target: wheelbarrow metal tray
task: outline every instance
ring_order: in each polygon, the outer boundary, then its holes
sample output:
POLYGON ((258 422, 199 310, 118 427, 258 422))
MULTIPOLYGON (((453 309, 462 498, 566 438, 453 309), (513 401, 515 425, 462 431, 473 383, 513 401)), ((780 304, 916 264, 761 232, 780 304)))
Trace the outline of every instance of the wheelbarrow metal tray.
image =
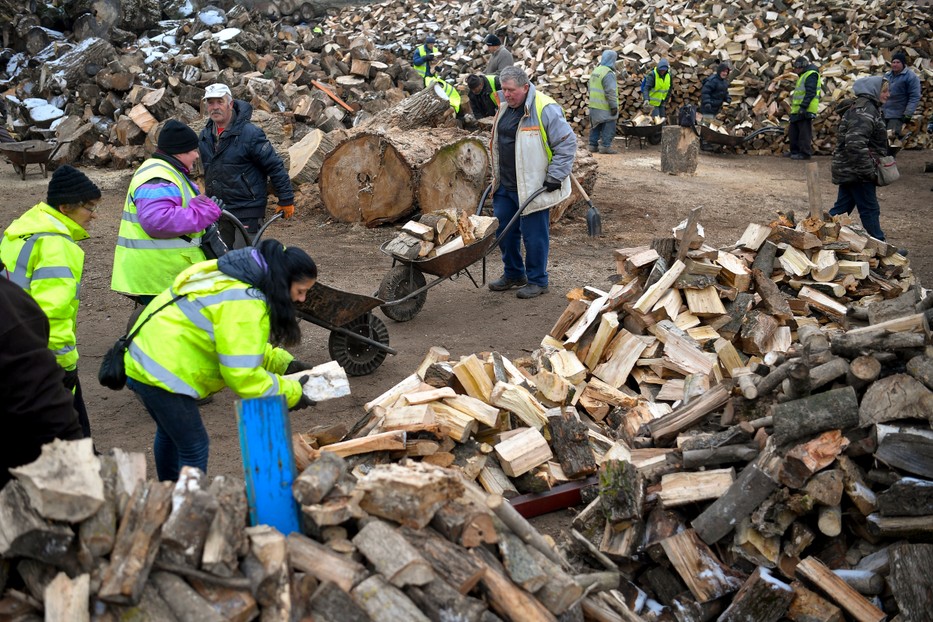
POLYGON ((51 153, 55 150, 55 145, 49 143, 41 140, 29 140, 20 142, 6 143, 0 143, 0 152, 9 159, 14 165, 23 166, 29 164, 43 164, 47 162, 51 153))
POLYGON ((449 277, 480 260, 496 242, 495 231, 489 230, 483 238, 467 246, 438 256, 413 260, 407 260, 394 255, 386 249, 389 241, 385 242, 380 248, 382 252, 402 262, 414 265, 422 272, 439 277, 449 277))
POLYGON ((745 142, 746 137, 736 136, 715 131, 704 125, 700 125, 700 138, 708 143, 733 147, 737 147, 745 142))
POLYGON ((343 291, 330 287, 317 281, 307 293, 304 303, 294 303, 297 310, 325 321, 335 326, 342 326, 385 303, 383 300, 370 296, 343 291))
POLYGON ((660 137, 663 130, 663 124, 659 124, 639 126, 628 124, 620 124, 618 127, 623 135, 642 138, 660 137))

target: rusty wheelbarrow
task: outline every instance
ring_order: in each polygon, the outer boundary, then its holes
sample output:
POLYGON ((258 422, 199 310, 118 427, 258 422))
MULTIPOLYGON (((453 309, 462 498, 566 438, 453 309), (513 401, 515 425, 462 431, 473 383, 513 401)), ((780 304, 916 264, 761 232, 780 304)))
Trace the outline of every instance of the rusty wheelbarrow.
POLYGON ((0 154, 4 155, 12 164, 16 172, 20 175, 22 180, 26 180, 26 166, 32 164, 38 164, 43 174, 47 179, 47 164, 55 155, 62 145, 66 144, 68 141, 61 142, 54 144, 41 140, 26 140, 28 141, 0 143, 0 154))
POLYGON ((756 137, 763 134, 770 133, 783 135, 785 132, 785 127, 773 126, 763 127, 745 136, 737 136, 716 131, 705 125, 698 125, 700 140, 710 144, 725 146, 735 149, 756 137))
POLYGON ((660 144, 662 137, 663 123, 659 124, 645 125, 643 126, 635 125, 629 121, 618 125, 621 135, 626 139, 626 148, 630 139, 634 138, 638 139, 640 148, 644 148, 645 141, 652 145, 660 144))

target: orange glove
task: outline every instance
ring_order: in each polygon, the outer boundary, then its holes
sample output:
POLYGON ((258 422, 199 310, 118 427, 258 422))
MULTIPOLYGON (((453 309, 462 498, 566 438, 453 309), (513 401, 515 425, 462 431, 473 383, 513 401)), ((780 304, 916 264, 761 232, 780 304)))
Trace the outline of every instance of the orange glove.
POLYGON ((277 213, 282 212, 287 220, 294 215, 295 209, 294 204, 289 204, 287 205, 280 205, 276 207, 275 212, 277 213))

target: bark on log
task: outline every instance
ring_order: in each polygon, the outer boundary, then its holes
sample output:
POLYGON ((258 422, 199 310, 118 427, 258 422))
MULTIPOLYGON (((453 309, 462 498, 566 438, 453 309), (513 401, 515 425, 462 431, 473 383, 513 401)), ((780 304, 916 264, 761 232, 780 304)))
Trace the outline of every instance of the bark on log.
POLYGON ((484 189, 489 162, 488 153, 482 141, 474 137, 465 137, 441 146, 434 154, 432 158, 421 167, 416 195, 417 206, 424 212, 456 206, 462 208, 468 215, 475 213, 479 199, 484 189))
POLYGON ((353 539, 354 544, 379 573, 393 585, 400 588, 409 585, 423 585, 435 579, 435 574, 432 567, 402 535, 385 522, 373 519, 365 525, 353 539))
POLYGON ((440 536, 432 529, 414 530, 403 526, 400 531, 410 544, 418 548, 424 557, 432 566, 437 576, 450 585, 460 593, 465 595, 473 589, 482 577, 484 568, 469 556, 466 549, 440 536))
POLYGON ((810 396, 806 398, 776 405, 773 410, 774 440, 779 445, 813 434, 831 429, 847 430, 858 425, 858 401, 855 391, 850 386, 810 396))
POLYGON ((904 477, 893 484, 886 490, 877 496, 878 510, 881 515, 886 517, 893 516, 914 516, 933 515, 933 482, 914 478, 904 477))
POLYGON ((452 115, 453 111, 447 99, 441 96, 435 88, 431 87, 422 90, 389 109, 385 110, 368 120, 361 128, 367 131, 384 130, 399 130, 403 131, 425 127, 436 127, 452 115))
POLYGON ((324 581, 312 595, 309 607, 309 612, 317 622, 370 622, 370 618, 362 608, 350 597, 349 593, 345 591, 332 582, 324 581))
POLYGON ((695 132, 690 128, 670 125, 662 128, 661 151, 661 172, 677 175, 686 174, 692 174, 696 173, 699 151, 699 140, 695 132))
POLYGON ((588 440, 587 427, 576 418, 576 408, 568 408, 550 411, 548 420, 552 436, 551 445, 558 459, 565 474, 572 480, 595 472, 597 467, 594 455, 588 440))
POLYGON ((379 575, 372 575, 361 583, 351 591, 351 595, 356 603, 363 608, 374 622, 396 622, 400 620, 408 620, 412 622, 429 622, 429 620, 403 592, 389 583, 386 579, 379 575))
POLYGON ((901 617, 906 620, 928 620, 933 610, 933 544, 905 544, 892 545, 891 553, 891 571, 888 579, 901 617))
POLYGON ((718 622, 743 622, 747 620, 754 620, 758 622, 775 622, 783 616, 793 599, 794 593, 791 587, 772 576, 766 568, 759 566, 746 581, 735 596, 729 606, 718 619, 718 622))
POLYGON ((905 374, 894 374, 873 383, 868 389, 862 399, 859 409, 859 426, 864 427, 893 420, 915 418, 920 419, 933 420, 933 392, 912 376, 905 374))

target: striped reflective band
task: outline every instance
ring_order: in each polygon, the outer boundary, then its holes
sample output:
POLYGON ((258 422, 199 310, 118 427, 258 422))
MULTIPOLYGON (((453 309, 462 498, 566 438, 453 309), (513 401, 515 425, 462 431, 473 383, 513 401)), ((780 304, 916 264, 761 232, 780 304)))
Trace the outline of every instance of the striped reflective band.
POLYGON ((150 374, 160 382, 164 384, 172 392, 178 394, 187 395, 196 398, 200 397, 198 391, 170 372, 141 350, 135 342, 131 342, 128 351, 131 357, 136 361, 150 374))

